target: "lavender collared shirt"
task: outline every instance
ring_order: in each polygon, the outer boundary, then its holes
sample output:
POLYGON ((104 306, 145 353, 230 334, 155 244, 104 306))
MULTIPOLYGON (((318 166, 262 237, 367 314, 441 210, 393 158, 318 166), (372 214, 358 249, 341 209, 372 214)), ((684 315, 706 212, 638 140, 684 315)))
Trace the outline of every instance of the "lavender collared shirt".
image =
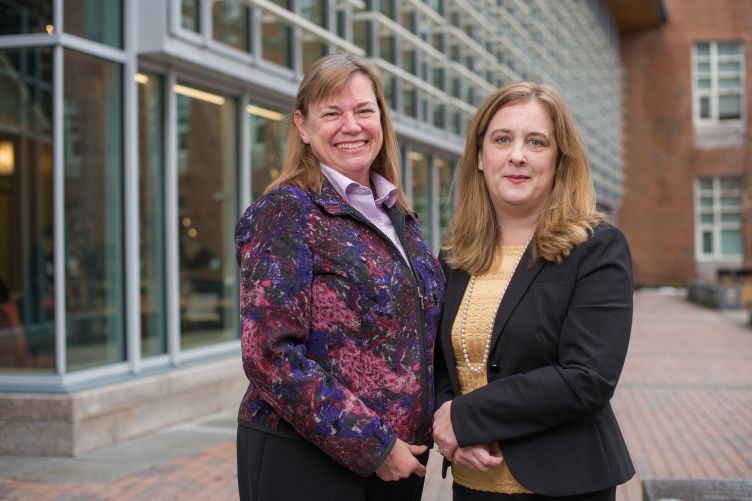
POLYGON ((384 207, 392 207, 396 201, 398 194, 397 188, 381 175, 371 172, 370 179, 376 191, 376 199, 370 188, 363 186, 331 168, 320 163, 323 174, 332 184, 337 192, 354 208, 364 216, 390 239, 399 250, 403 258, 407 263, 407 257, 399 239, 393 224, 384 207))

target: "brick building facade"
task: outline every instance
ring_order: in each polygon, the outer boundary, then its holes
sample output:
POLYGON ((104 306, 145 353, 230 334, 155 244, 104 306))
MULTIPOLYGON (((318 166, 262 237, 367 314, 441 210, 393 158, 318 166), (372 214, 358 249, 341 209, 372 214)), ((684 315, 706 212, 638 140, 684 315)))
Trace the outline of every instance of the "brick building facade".
POLYGON ((621 38, 622 61, 625 69, 624 92, 624 192, 618 220, 630 243, 633 255, 636 285, 681 285, 691 278, 715 280, 718 270, 734 270, 752 267, 752 134, 750 128, 752 85, 752 3, 747 0, 667 0, 668 21, 655 28, 623 34, 621 38))

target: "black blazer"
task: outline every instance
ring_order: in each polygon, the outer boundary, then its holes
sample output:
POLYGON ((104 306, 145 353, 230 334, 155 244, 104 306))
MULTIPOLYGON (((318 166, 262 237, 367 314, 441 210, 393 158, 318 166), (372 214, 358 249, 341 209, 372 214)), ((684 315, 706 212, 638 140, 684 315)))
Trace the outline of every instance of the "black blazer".
POLYGON ((451 269, 442 261, 447 279, 447 290, 435 355, 436 408, 452 399, 451 420, 460 447, 497 441, 510 471, 523 486, 539 494, 550 496, 574 495, 608 488, 625 482, 633 476, 634 468, 609 401, 613 395, 626 357, 632 322, 633 302, 632 264, 628 243, 620 230, 610 224, 600 224, 586 243, 575 248, 560 265, 539 259, 530 269, 530 250, 526 252, 509 284, 496 317, 487 369, 489 384, 464 396, 459 396, 459 387, 451 341, 451 332, 469 277, 466 273, 451 269))

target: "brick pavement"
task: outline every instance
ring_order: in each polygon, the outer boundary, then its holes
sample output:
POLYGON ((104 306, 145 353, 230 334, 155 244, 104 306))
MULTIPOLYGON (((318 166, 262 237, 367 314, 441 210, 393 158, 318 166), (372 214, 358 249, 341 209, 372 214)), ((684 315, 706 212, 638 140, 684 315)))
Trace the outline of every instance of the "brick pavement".
MULTIPOLYGON (((637 501, 642 499, 641 480, 648 478, 752 478, 752 330, 740 325, 744 316, 739 312, 721 313, 695 306, 679 298, 644 292, 637 294, 633 336, 623 376, 613 403, 639 475, 617 490, 617 501, 637 501)), ((232 438, 232 410, 217 419, 201 420, 155 434, 109 450, 73 458, 47 458, 39 459, 0 457, 0 500, 78 501, 131 500, 233 501, 237 499, 235 467, 235 447, 232 438), (195 450, 185 448, 173 452, 173 458, 159 449, 191 441, 200 443, 195 450)), ((423 500, 428 501, 451 501, 451 479, 440 479, 440 463, 436 455, 431 459, 423 500)))

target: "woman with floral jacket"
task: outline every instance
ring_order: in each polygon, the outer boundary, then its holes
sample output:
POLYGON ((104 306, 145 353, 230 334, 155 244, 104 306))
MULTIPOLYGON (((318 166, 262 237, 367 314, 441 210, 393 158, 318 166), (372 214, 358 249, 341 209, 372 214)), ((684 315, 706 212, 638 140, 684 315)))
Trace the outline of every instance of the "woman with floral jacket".
POLYGON ((238 479, 241 500, 420 500, 432 433, 433 395, 433 346, 444 293, 444 275, 438 262, 425 245, 419 224, 399 186, 398 148, 384 98, 381 78, 371 62, 349 53, 324 56, 307 72, 296 98, 288 136, 287 157, 281 175, 245 213, 236 227, 236 252, 241 274, 241 315, 243 366, 250 383, 239 410, 238 445, 238 479))

